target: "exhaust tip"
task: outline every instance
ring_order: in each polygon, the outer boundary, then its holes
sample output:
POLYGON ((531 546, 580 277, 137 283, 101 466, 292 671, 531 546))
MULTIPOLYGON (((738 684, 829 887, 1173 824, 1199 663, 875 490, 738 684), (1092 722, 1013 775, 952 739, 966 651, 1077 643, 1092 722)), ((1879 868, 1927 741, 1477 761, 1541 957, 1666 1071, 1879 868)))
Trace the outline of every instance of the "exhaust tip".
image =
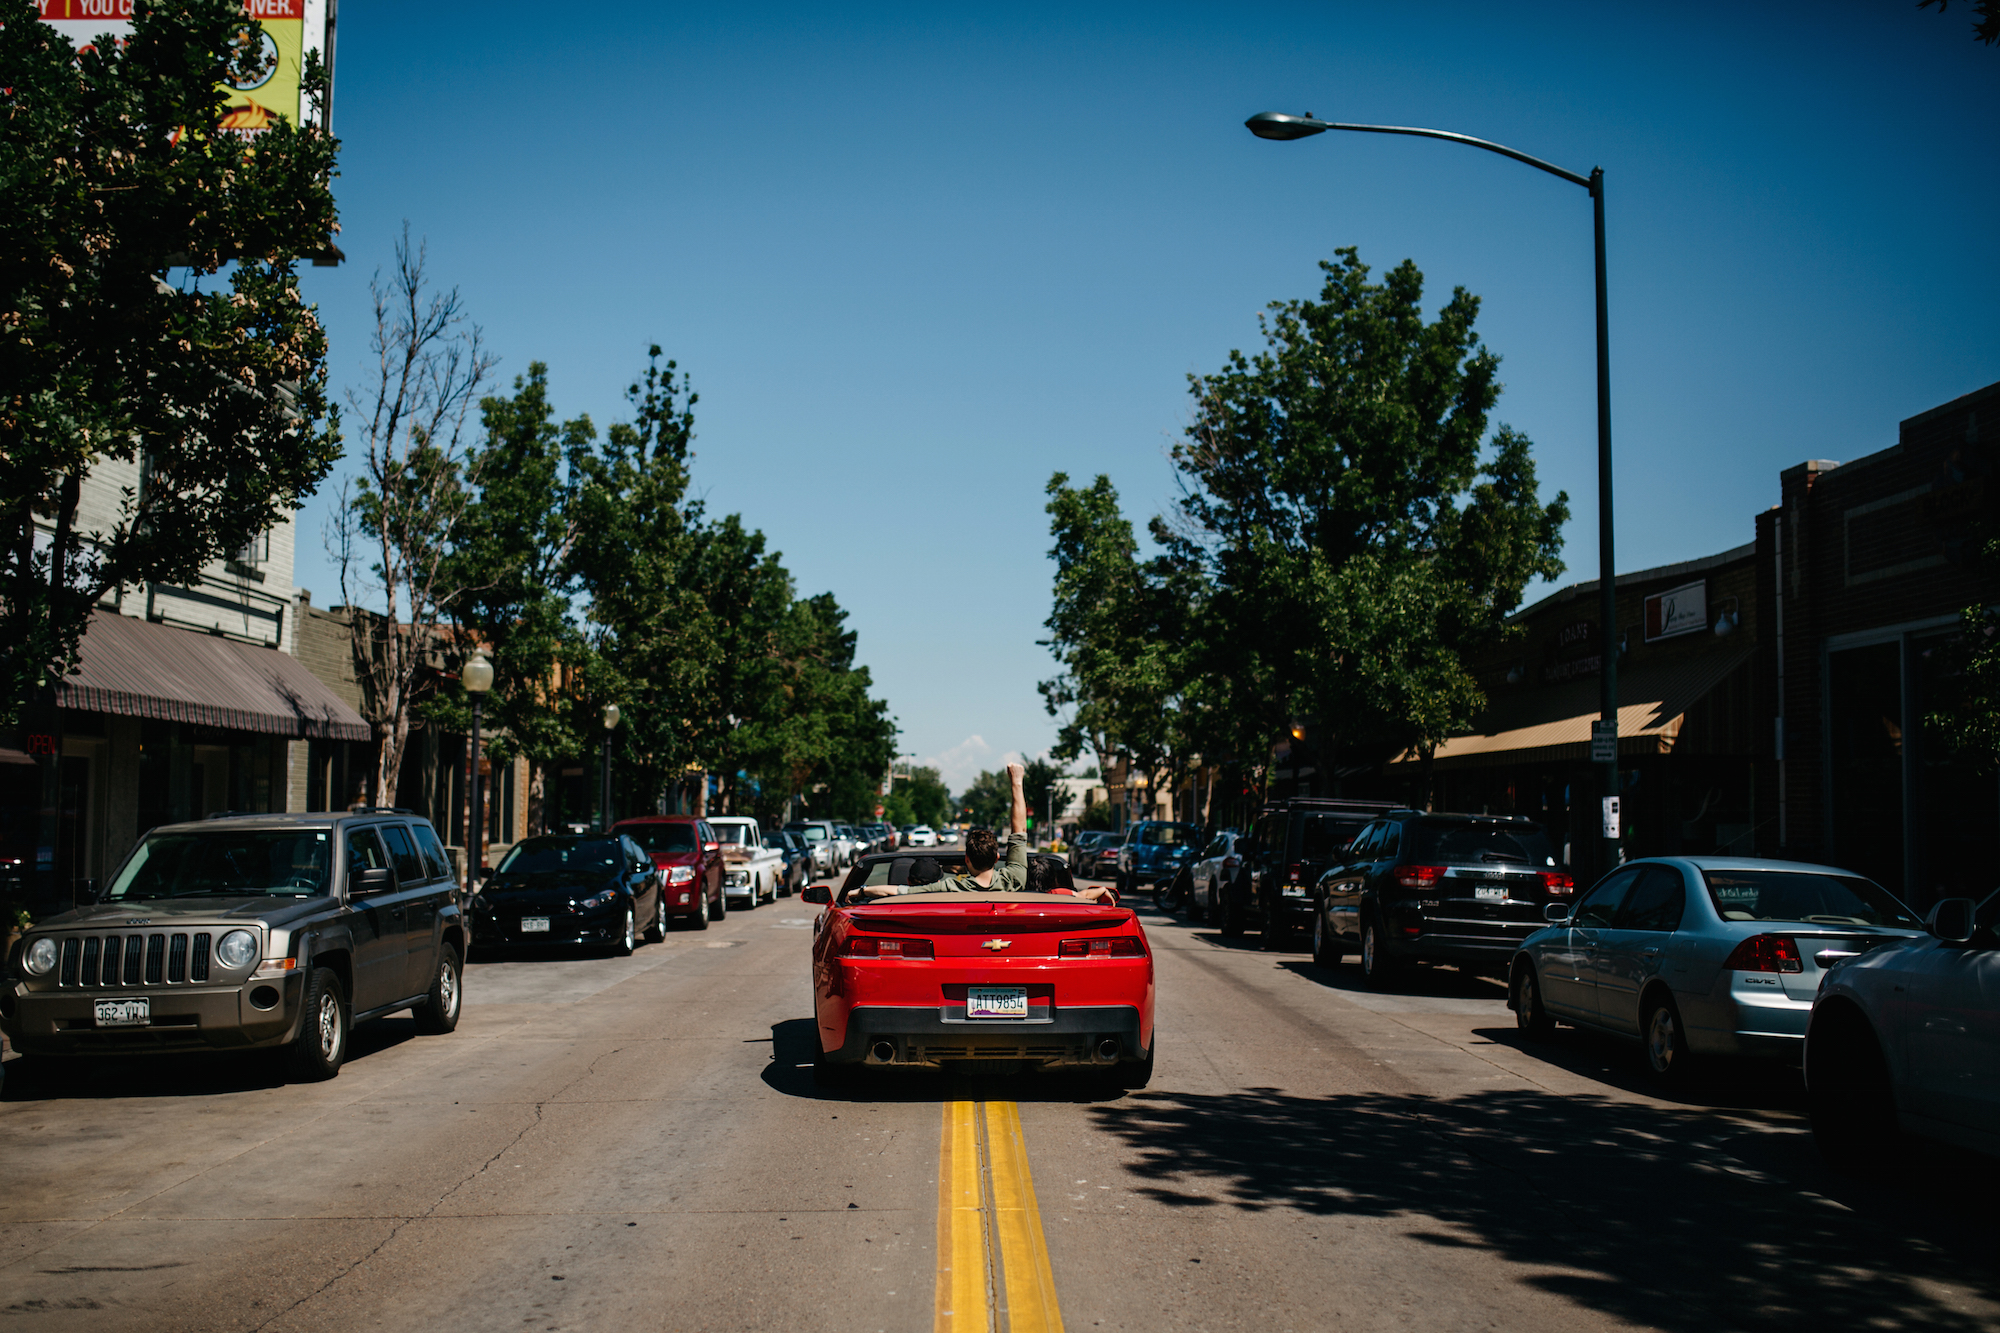
POLYGON ((1095 1049, 1095 1055, 1098 1060, 1107 1062, 1117 1060, 1121 1050, 1121 1044, 1117 1039, 1108 1037, 1099 1041, 1095 1049))
POLYGON ((874 1043, 871 1048, 871 1054, 878 1061, 884 1063, 894 1062, 896 1051, 894 1044, 886 1040, 881 1040, 874 1043))

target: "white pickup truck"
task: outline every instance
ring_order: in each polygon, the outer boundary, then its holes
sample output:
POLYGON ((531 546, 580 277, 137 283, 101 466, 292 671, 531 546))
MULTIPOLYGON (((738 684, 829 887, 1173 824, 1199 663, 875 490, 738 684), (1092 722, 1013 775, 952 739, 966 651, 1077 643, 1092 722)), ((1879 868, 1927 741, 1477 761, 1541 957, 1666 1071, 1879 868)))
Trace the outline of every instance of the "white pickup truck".
POLYGON ((724 864, 724 895, 734 907, 738 899, 746 900, 743 910, 752 910, 764 900, 775 901, 785 880, 784 854, 766 846, 758 821, 748 816, 711 816, 706 819, 719 838, 724 864))

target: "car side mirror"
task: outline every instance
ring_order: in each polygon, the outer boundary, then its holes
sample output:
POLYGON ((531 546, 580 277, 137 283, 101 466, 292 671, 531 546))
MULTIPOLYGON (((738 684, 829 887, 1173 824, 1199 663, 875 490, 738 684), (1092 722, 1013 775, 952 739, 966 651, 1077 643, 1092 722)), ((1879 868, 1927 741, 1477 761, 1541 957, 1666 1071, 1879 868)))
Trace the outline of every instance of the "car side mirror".
POLYGON ((720 850, 721 843, 717 842, 708 842, 704 844, 704 851, 709 852, 716 852, 720 850))
POLYGON ((93 878, 80 878, 73 881, 72 892, 73 907, 82 907, 95 903, 98 896, 98 881, 93 878))
POLYGON ((482 863, 480 867, 479 874, 482 879, 489 878, 494 874, 494 868, 489 864, 482 863))
POLYGON ((1571 917, 1571 906, 1563 903, 1549 903, 1544 906, 1544 917, 1549 923, 1560 924, 1566 923, 1571 917))
POLYGON ((390 891, 394 887, 392 873, 388 867, 366 868, 349 875, 349 897, 363 897, 390 891))
POLYGON ((1970 898, 1943 899, 1933 907, 1926 925, 1927 932, 1941 941, 1953 944, 1965 944, 1970 942, 1976 932, 1976 903, 1970 898))
POLYGON ((807 904, 828 905, 832 903, 832 886, 823 884, 809 886, 802 891, 800 900, 807 904))

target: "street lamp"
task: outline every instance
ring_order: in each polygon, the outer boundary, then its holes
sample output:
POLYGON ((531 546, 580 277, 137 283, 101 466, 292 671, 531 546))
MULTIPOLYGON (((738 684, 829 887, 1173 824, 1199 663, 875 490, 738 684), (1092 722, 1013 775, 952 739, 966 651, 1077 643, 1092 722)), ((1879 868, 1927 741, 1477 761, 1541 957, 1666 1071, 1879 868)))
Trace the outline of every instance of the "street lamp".
POLYGON ((1615 577, 1603 170, 1597 167, 1586 177, 1503 145, 1457 133, 1424 128, 1331 122, 1267 111, 1248 118, 1245 126, 1260 138, 1283 141, 1305 138, 1331 130, 1430 137, 1484 149, 1536 168, 1586 189, 1593 200, 1594 222, 1597 374, 1601 680, 1600 721, 1592 726, 1592 760, 1600 765, 1605 802, 1604 840, 1607 865, 1617 864, 1618 840, 1609 801, 1618 796, 1617 728, 1618 720, 1615 577))
POLYGON ((480 716, 483 697, 493 684, 494 670, 479 648, 474 648, 462 665, 460 682, 470 697, 472 714, 470 748, 470 770, 468 788, 468 819, 466 849, 468 891, 475 882, 482 862, 483 795, 479 771, 481 740, 480 716))
POLYGON ((619 724, 621 716, 619 707, 615 703, 604 705, 601 714, 604 730, 602 753, 602 798, 601 811, 602 831, 608 832, 612 824, 611 735, 619 724))

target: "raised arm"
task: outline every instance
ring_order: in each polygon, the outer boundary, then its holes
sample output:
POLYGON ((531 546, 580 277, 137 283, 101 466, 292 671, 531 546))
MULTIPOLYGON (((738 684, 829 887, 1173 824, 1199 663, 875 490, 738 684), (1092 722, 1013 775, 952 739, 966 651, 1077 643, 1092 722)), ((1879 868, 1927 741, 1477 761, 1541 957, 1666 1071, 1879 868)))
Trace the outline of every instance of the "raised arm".
POLYGON ((1024 764, 1015 761, 1006 767, 1011 784, 1011 814, 1010 833, 1016 836, 1025 836, 1027 829, 1027 811, 1024 790, 1024 764))

